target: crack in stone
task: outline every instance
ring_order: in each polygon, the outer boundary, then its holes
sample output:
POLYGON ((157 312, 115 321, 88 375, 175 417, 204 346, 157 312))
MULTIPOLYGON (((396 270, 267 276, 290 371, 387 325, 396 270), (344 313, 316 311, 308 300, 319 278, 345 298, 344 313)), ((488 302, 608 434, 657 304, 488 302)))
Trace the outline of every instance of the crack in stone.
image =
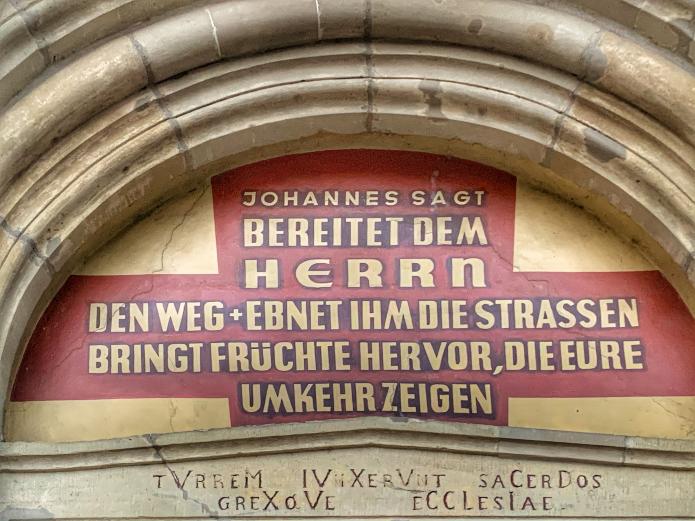
POLYGON ((319 41, 323 39, 323 30, 321 22, 321 13, 320 9, 319 0, 314 0, 317 18, 317 38, 319 41))
POLYGON ((179 222, 171 230, 169 237, 162 250, 160 256, 160 267, 151 273, 160 273, 164 271, 164 260, 167 251, 173 241, 176 231, 181 228, 196 206, 205 194, 209 187, 205 187, 195 199, 191 205, 183 214, 179 222))
POLYGON ((169 417, 169 424, 171 432, 176 432, 176 430, 173 424, 174 417, 175 417, 178 412, 178 409, 174 403, 173 399, 171 397, 169 400, 169 408, 170 412, 169 417))
MULTIPOLYGON (((157 87, 154 73, 152 69, 151 62, 144 47, 131 33, 128 37, 141 60, 146 74, 149 87, 155 97, 155 102, 164 115, 167 121, 173 129, 177 142, 177 146, 184 159, 186 170, 191 163, 189 148, 184 138, 182 129, 177 119, 163 102, 163 97, 161 92, 157 87)), ((220 58, 222 57, 215 26, 210 12, 206 9, 208 15, 213 29, 213 35, 220 58)))
POLYGON ((86 339, 86 334, 84 334, 82 340, 84 340, 75 347, 68 351, 68 353, 55 365, 54 370, 54 371, 60 368, 67 360, 69 358, 75 353, 79 351, 83 348, 84 342, 85 337, 86 339))
POLYGON ((134 301, 139 297, 152 292, 154 287, 154 282, 153 277, 150 276, 149 279, 150 285, 149 283, 149 288, 145 289, 146 290, 139 291, 132 295, 129 299, 132 303, 134 301))
MULTIPOLYGON (((70 357, 76 352, 80 350, 84 347, 85 341, 91 332, 85 329, 76 347, 72 349, 56 364, 55 369, 58 369, 70 357)), ((129 297, 129 301, 132 302, 143 295, 151 293, 154 287, 154 281, 152 275, 148 279, 150 283, 148 288, 141 291, 137 292, 129 297)), ((113 308, 111 314, 111 319, 113 322, 114 316, 118 313, 118 309, 113 308)))
POLYGON ((177 488, 181 491, 182 498, 186 501, 190 501, 201 507, 202 512, 212 518, 219 518, 220 514, 204 502, 190 496, 183 486, 177 474, 166 460, 161 451, 161 447, 156 442, 157 436, 153 434, 146 434, 142 436, 153 449, 157 457, 170 474, 175 483, 177 488))
MULTIPOLYGON (((73 177, 63 189, 62 193, 69 192, 72 186, 79 180, 81 175, 88 171, 109 155, 126 146, 158 125, 163 122, 160 121, 148 126, 136 135, 129 138, 121 143, 114 149, 109 151, 104 155, 86 165, 73 177)), ((6 222, 4 217, 0 214, 0 227, 13 237, 29 244, 34 253, 35 257, 43 261, 49 271, 52 275, 56 274, 56 270, 48 258, 39 251, 36 243, 29 237, 24 234, 24 231, 15 230, 6 222)), ((61 196, 59 194, 50 197, 40 209, 36 211, 34 216, 25 227, 25 230, 52 204, 61 196)), ((185 165, 189 164, 187 145, 180 139, 176 146, 181 150, 185 149, 186 151, 183 156, 185 165)), ((9 253, 9 251, 4 258, 0 260, 0 266, 4 263, 9 253)), ((155 97, 154 101, 157 102, 155 91, 152 91, 155 97)), ((170 120, 166 122, 172 124, 170 120)))
POLYGON ((389 482, 381 479, 381 483, 387 488, 391 488, 392 490, 396 490, 405 492, 410 493, 426 493, 427 491, 426 490, 414 489, 410 489, 402 486, 398 486, 393 483, 394 482, 389 482))
POLYGON ((150 88, 155 97, 155 102, 162 112, 166 120, 173 129, 176 139, 176 145, 184 160, 184 167, 187 171, 192 163, 192 159, 190 156, 190 150, 183 134, 183 130, 177 118, 166 105, 164 102, 164 97, 159 89, 156 85, 152 84, 150 88))
POLYGON ((23 231, 13 228, 9 223, 4 216, 0 215, 0 227, 6 234, 15 239, 15 242, 20 242, 28 246, 33 256, 39 259, 46 267, 51 275, 56 275, 56 270, 47 256, 40 252, 37 242, 32 238, 26 235, 23 231))
POLYGON ((208 16, 212 29, 213 38, 214 38, 216 49, 219 59, 223 58, 219 41, 217 29, 210 11, 206 6, 205 11, 208 16))

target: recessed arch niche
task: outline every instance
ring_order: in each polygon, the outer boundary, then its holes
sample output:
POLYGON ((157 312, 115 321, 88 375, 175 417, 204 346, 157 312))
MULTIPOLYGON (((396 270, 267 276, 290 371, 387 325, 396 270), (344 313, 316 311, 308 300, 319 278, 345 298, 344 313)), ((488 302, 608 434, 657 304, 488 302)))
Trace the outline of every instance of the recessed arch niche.
POLYGON ((240 167, 218 176, 154 211, 94 254, 64 286, 37 326, 17 375, 7 414, 7 438, 14 441, 77 441, 255 425, 380 416, 647 437, 690 438, 694 395, 690 377, 693 367, 690 312, 655 266, 632 245, 583 209, 497 169, 469 161, 413 151, 345 149, 284 156, 240 167))
MULTIPOLYGON (((614 272, 617 258, 629 259, 628 278, 657 269, 679 295, 664 286, 681 314, 694 305, 693 148, 692 12, 684 2, 581 1, 457 0, 430 2, 301 0, 197 2, 118 0, 109 3, 11 2, 0 8, 0 46, 8 44, 12 52, 0 53, 0 151, 0 377, 4 436, 51 441, 2 441, 0 457, 0 513, 11 518, 188 518, 236 516, 278 506, 283 516, 404 517, 442 513, 467 514, 474 500, 479 514, 597 517, 693 517, 693 452, 688 405, 671 397, 649 401, 642 432, 619 415, 630 409, 622 406, 611 418, 626 430, 611 430, 605 421, 570 424, 595 406, 549 411, 557 423, 494 425, 388 415, 254 426, 176 423, 163 408, 147 410, 149 426, 80 435, 83 440, 131 434, 122 438, 64 443, 65 436, 30 427, 17 435, 17 402, 9 396, 13 386, 21 386, 23 360, 29 365, 37 325, 79 277, 120 276, 87 274, 127 236, 175 232, 170 247, 189 222, 174 208, 204 203, 210 177, 301 152, 354 149, 423 152, 482 164, 516 176, 515 201, 525 200, 534 221, 542 219, 557 239, 545 245, 561 257, 560 223, 579 213, 573 233, 591 229, 594 248, 614 272), (402 490, 341 487, 333 478, 328 488, 301 478, 364 471, 389 484, 397 474, 395 462, 421 476, 402 490), (250 469, 250 488, 239 494, 215 489, 215 476, 233 467, 250 469), (523 476, 524 492, 498 510, 489 489, 498 474, 506 485, 523 476), (554 488, 546 505, 542 489, 530 490, 536 478, 554 488), (263 493, 283 492, 282 505, 262 502, 263 493), (436 480, 470 495, 445 495, 449 488, 437 489, 436 480), (245 495, 256 497, 255 506, 231 500, 245 495), (304 499, 297 509, 284 502, 291 496, 304 499), (202 481, 185 480, 188 472, 202 475, 202 481)), ((177 265, 167 253, 153 269, 174 270, 177 265)), ((130 267, 152 271, 152 261, 132 258, 130 267)), ((170 406, 180 419, 191 412, 170 406)), ((676 375, 688 367, 674 362, 676 375)))

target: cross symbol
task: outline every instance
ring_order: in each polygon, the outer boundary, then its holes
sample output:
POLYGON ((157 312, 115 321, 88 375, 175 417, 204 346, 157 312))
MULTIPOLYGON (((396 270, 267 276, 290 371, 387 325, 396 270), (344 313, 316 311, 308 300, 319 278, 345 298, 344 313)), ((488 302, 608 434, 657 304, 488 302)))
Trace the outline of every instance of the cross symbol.
POLYGON ((244 314, 239 308, 234 308, 228 315, 234 321, 239 321, 244 314))
MULTIPOLYGON (((466 420, 505 426, 509 397, 695 396, 695 340, 693 320, 675 292, 658 271, 585 273, 537 272, 514 272, 515 177, 479 164, 412 152, 359 151, 331 151, 269 160, 217 176, 212 181, 219 275, 72 276, 45 314, 31 339, 13 390, 13 400, 62 400, 112 398, 185 397, 228 397, 233 425, 317 419, 315 415, 267 418, 243 414, 237 399, 238 384, 253 382, 318 382, 349 380, 377 383, 390 379, 436 381, 492 382, 497 406, 495 418, 466 420), (391 373, 369 372, 354 368, 348 373, 314 372, 212 373, 204 368, 200 373, 132 374, 87 374, 89 344, 96 343, 216 342, 225 341, 256 342, 262 341, 369 340, 489 340, 498 350, 504 340, 639 339, 645 347, 646 369, 627 373, 598 371, 540 373, 528 371, 490 373, 454 370, 391 373), (240 322, 246 300, 283 299, 402 299, 416 304, 418 299, 525 299, 546 298, 637 298, 640 311, 639 329, 572 329, 381 331, 246 331, 240 322), (489 231, 490 245, 377 248, 356 247, 306 248, 259 247, 248 251, 242 248, 241 221, 245 216, 412 215, 435 215, 439 212, 481 214, 489 231), (232 322, 219 331, 85 334, 88 302, 127 302, 135 294, 139 302, 223 301, 232 322), (414 190, 454 192, 463 188, 488 192, 483 207, 465 208, 403 205, 393 206, 243 206, 242 195, 246 189, 278 192, 396 190, 406 202, 414 190), (292 267, 311 257, 331 259, 332 266, 344 266, 347 258, 383 258, 385 287, 348 289, 338 268, 330 288, 305 289, 293 277, 292 267), (392 270, 398 257, 431 258, 438 264, 435 289, 399 288, 392 270), (482 257, 487 269, 487 288, 451 288, 445 276, 447 258, 464 255, 482 257), (281 288, 244 289, 240 281, 243 258, 279 259, 281 288)), ((584 254, 579 237, 575 255, 584 254)))

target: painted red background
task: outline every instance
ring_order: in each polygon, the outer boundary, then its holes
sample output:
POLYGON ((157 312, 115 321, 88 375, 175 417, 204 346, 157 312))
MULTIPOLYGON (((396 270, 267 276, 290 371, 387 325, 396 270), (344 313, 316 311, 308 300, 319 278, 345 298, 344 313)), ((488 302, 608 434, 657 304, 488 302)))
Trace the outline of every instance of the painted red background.
MULTIPOLYGON (((11 394, 14 401, 154 397, 230 397, 231 425, 329 418, 336 414, 291 415, 282 417, 244 415, 238 406, 237 387, 240 382, 399 381, 492 382, 496 394, 496 418, 466 420, 486 423, 507 424, 507 397, 683 396, 695 394, 695 323, 677 294, 657 271, 609 273, 516 273, 512 271, 515 197, 515 177, 500 171, 472 162, 419 153, 386 151, 328 151, 278 158, 237 169, 212 179, 219 275, 72 276, 42 318, 30 342, 11 394), (647 366, 643 371, 588 371, 543 373, 503 373, 494 377, 482 372, 450 371, 428 372, 361 372, 358 367, 349 372, 148 374, 134 375, 88 375, 88 347, 89 343, 260 340, 264 341, 337 339, 362 340, 490 340, 497 351, 507 339, 567 339, 586 338, 639 338, 645 347, 647 366), (555 297, 598 298, 637 297, 641 323, 639 329, 585 330, 399 331, 245 332, 240 323, 229 324, 223 331, 212 333, 88 334, 88 302, 203 300, 221 300, 229 306, 251 299, 328 299, 371 298, 411 300, 438 298, 458 299, 555 297), (483 215, 490 246, 453 246, 378 248, 256 248, 245 251, 240 248, 241 217, 264 213, 268 216, 465 215, 483 215), (310 207, 261 209, 243 207, 239 200, 245 190, 399 190, 402 203, 391 207, 328 208, 310 207), (381 258, 389 270, 400 257, 433 257, 437 262, 436 290, 400 289, 392 284, 383 289, 347 289, 343 287, 343 262, 345 258, 381 258), (281 289, 240 289, 239 277, 242 258, 280 258, 285 271, 281 289), (446 257, 472 255, 485 259, 489 287, 484 289, 450 289, 444 266, 446 257), (485 207, 412 207, 408 195, 414 190, 453 192, 462 189, 482 189, 488 192, 485 207), (329 257, 337 268, 333 289, 304 289, 295 282, 290 271, 300 259, 329 257)), ((582 255, 582 244, 577 242, 576 255, 582 255)))

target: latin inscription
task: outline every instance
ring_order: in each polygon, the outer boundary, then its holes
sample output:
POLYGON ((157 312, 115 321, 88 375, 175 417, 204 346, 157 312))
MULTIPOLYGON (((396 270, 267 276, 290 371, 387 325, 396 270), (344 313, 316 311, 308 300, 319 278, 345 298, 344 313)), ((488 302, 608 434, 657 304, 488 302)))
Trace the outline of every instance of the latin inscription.
POLYGON ((290 469, 282 475, 282 487, 273 474, 261 468, 213 472, 190 468, 152 474, 152 487, 154 494, 174 488, 211 499, 220 513, 237 514, 260 512, 280 514, 310 514, 338 515, 347 492, 359 492, 364 501, 380 499, 387 502, 396 512, 407 511, 413 514, 452 515, 490 513, 508 514, 516 512, 549 514, 562 510, 562 499, 569 495, 588 501, 604 486, 605 480, 601 473, 563 468, 551 471, 515 468, 504 472, 486 471, 467 478, 435 468, 394 467, 387 469, 361 466, 341 468, 307 466, 299 469, 290 469))

